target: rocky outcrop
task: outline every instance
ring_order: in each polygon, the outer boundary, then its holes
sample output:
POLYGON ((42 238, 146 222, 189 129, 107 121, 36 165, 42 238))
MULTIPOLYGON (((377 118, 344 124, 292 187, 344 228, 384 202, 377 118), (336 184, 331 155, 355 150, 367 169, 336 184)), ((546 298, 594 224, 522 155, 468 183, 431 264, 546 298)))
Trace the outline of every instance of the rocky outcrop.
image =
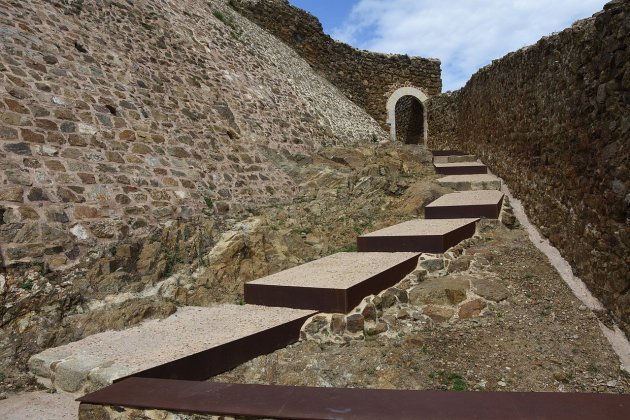
POLYGON ((577 22, 572 27, 494 62, 474 75, 463 89, 431 99, 429 110, 430 148, 458 148, 479 155, 496 174, 504 178, 517 197, 523 200, 529 217, 561 252, 595 295, 603 301, 626 332, 630 334, 630 167, 629 155, 630 117, 630 53, 628 49, 630 5, 627 1, 613 1, 592 18, 577 22))

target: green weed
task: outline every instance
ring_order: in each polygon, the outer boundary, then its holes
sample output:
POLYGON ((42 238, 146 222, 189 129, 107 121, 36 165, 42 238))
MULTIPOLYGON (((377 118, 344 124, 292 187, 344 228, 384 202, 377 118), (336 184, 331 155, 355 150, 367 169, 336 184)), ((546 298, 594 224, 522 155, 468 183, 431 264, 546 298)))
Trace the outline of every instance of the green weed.
POLYGON ((439 370, 430 374, 429 373, 429 377, 435 379, 440 379, 443 385, 453 391, 465 391, 467 388, 467 384, 463 377, 457 373, 439 370))
POLYGON ((19 287, 24 290, 30 290, 33 288, 34 284, 31 280, 28 280, 20 285, 19 287))

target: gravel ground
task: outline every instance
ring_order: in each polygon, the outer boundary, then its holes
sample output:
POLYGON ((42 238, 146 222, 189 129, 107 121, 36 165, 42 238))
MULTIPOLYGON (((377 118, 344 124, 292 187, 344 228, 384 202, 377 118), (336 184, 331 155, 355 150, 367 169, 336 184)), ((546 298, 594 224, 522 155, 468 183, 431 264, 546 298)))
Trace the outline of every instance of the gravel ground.
MULTIPOLYGON (((490 305, 476 318, 462 320, 455 318, 441 324, 421 316, 417 321, 412 317, 395 320, 387 333, 339 344, 303 341, 269 355, 258 358, 211 380, 226 382, 290 385, 406 389, 592 392, 626 393, 630 391, 630 377, 620 369, 619 359, 600 330, 597 315, 575 297, 545 256, 534 247, 523 229, 510 230, 502 226, 486 224, 481 237, 470 241, 454 265, 499 279, 509 292, 509 297, 502 302, 490 305)), ((407 305, 407 314, 418 309, 407 305)))
POLYGON ((0 419, 7 420, 68 420, 77 418, 79 403, 75 401, 76 395, 64 393, 53 394, 43 391, 23 393, 12 395, 7 399, 0 402, 0 419))

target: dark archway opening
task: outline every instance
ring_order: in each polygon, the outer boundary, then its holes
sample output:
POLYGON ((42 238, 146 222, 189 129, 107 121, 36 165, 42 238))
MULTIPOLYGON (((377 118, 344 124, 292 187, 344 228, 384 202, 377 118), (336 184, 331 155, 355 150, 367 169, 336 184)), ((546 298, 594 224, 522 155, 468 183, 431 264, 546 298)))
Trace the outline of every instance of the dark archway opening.
POLYGON ((404 96, 396 102, 395 113, 395 117, 396 137, 398 141, 407 144, 424 144, 424 110, 423 105, 418 99, 413 96, 404 96))

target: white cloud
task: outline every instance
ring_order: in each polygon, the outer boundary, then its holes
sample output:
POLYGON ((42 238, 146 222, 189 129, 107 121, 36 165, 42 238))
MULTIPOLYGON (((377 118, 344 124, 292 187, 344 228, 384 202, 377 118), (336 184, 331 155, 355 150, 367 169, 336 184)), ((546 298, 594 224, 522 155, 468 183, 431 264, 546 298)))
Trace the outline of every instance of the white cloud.
POLYGON ((476 70, 509 52, 534 43, 542 37, 570 26, 576 20, 590 16, 603 8, 607 0, 359 0, 344 24, 333 32, 333 37, 366 50, 438 58, 442 60, 444 91, 462 87, 476 70))

